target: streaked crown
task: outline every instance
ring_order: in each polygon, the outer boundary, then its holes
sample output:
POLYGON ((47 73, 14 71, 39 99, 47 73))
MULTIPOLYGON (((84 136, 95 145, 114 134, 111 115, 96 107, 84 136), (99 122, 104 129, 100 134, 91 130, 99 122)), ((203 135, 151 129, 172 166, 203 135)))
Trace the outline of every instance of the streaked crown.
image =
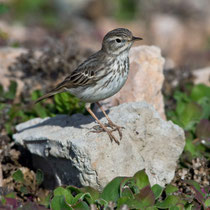
POLYGON ((111 31, 106 34, 103 40, 102 46, 102 50, 103 50, 107 53, 113 55, 119 55, 124 52, 127 51, 128 53, 134 41, 138 40, 142 40, 142 38, 136 37, 133 36, 131 31, 127 30, 129 29, 122 28, 118 28, 111 31))

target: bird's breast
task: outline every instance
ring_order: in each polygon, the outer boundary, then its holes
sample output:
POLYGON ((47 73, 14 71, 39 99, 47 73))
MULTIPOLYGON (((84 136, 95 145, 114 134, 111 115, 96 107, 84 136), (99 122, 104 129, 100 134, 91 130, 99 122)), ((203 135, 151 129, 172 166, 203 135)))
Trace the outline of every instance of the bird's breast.
POLYGON ((107 65, 105 69, 101 72, 104 72, 104 76, 101 76, 101 79, 99 80, 94 84, 83 86, 78 87, 76 88, 72 88, 67 91, 69 91, 74 95, 82 100, 82 101, 91 103, 99 101, 110 97, 117 93, 123 86, 125 83, 127 79, 129 70, 129 61, 128 56, 127 58, 122 60, 118 59, 114 60, 112 64, 111 65, 107 65))

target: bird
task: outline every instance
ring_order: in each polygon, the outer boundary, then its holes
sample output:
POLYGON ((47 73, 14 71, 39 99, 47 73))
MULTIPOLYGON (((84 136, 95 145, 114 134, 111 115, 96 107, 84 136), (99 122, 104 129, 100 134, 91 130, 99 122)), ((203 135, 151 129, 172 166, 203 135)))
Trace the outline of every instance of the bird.
POLYGON ((121 141, 122 135, 121 129, 124 128, 115 124, 109 117, 99 102, 100 101, 110 97, 117 93, 124 85, 128 77, 129 69, 129 52, 131 47, 135 41, 143 40, 142 38, 133 36, 132 32, 125 28, 117 28, 108 32, 104 37, 102 43, 101 49, 89 57, 82 63, 72 72, 60 83, 56 87, 45 94, 36 100, 35 103, 37 103, 56 94, 63 92, 69 92, 78 98, 82 101, 86 103, 86 109, 99 125, 102 130, 97 132, 106 132, 112 142, 114 140, 118 145, 121 142, 111 133, 117 130, 121 141), (103 124, 94 113, 91 109, 91 103, 96 103, 102 112, 105 116, 108 122, 107 124, 103 124))

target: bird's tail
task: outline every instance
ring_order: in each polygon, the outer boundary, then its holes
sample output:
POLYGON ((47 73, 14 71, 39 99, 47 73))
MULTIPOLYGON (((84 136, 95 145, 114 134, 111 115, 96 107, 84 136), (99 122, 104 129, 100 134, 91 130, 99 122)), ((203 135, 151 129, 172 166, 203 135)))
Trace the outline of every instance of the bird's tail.
POLYGON ((63 92, 65 90, 62 88, 56 88, 52 90, 47 93, 39 98, 34 102, 35 104, 45 99, 55 95, 55 94, 63 92))

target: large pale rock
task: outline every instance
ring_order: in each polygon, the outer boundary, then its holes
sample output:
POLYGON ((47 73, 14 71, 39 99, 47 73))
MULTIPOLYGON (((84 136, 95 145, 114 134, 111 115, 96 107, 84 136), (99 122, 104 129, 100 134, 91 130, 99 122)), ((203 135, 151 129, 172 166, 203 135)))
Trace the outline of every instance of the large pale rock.
POLYGON ((194 83, 197 84, 203 83, 204 84, 208 86, 210 86, 210 67, 205 67, 205 68, 194 70, 192 73, 194 77, 194 83))
MULTIPOLYGON (((144 102, 134 102, 132 103, 127 103, 111 108, 109 114, 110 118, 117 124, 126 128, 123 131, 123 137, 119 145, 111 141, 106 133, 96 133, 90 132, 96 124, 91 116, 84 116, 80 114, 76 114, 70 117, 65 115, 59 115, 53 118, 47 118, 43 119, 37 118, 18 125, 16 128, 18 133, 13 136, 15 142, 27 148, 33 155, 34 159, 33 163, 35 168, 40 168, 45 172, 46 176, 45 181, 48 181, 52 188, 56 185, 67 184, 71 184, 79 186, 91 186, 100 190, 110 181, 117 176, 132 176, 138 171, 145 168, 150 180, 151 184, 157 183, 163 186, 168 183, 173 179, 176 166, 176 162, 183 150, 185 143, 184 133, 181 128, 169 121, 169 122, 162 119, 152 106, 144 102)), ((104 123, 107 121, 103 118, 100 120, 104 123)), ((117 136, 117 132, 112 133, 117 136)))
POLYGON ((10 80, 15 80, 18 84, 18 89, 17 94, 19 94, 24 86, 23 81, 20 80, 20 79, 9 76, 9 66, 10 66, 15 62, 16 62, 17 57, 21 55, 22 53, 26 53, 27 51, 27 50, 23 48, 18 48, 7 47, 3 48, 0 48, 0 84, 2 84, 5 89, 7 89, 10 83, 10 80))
POLYGON ((164 59, 161 55, 161 52, 159 48, 154 46, 139 46, 131 48, 130 55, 130 70, 128 78, 124 86, 117 94, 110 98, 105 100, 104 104, 109 107, 110 105, 113 106, 124 103, 129 102, 145 101, 153 105, 155 109, 159 112, 162 117, 165 118, 163 97, 161 91, 164 79, 163 71, 164 59))

